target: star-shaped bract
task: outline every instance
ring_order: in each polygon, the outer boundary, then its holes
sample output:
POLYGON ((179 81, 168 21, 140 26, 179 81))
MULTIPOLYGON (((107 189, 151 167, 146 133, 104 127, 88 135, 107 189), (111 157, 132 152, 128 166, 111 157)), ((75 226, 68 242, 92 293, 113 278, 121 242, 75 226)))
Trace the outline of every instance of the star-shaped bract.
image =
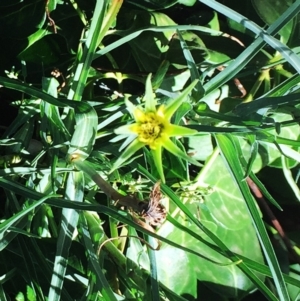
POLYGON ((117 168, 141 148, 147 145, 150 149, 158 172, 163 182, 165 181, 162 162, 162 149, 164 148, 171 153, 194 164, 199 165, 198 162, 190 157, 177 146, 170 138, 177 136, 184 136, 195 135, 197 131, 189 128, 173 124, 170 123, 171 118, 194 87, 198 81, 195 81, 191 84, 177 97, 169 102, 165 105, 163 104, 156 108, 156 103, 155 96, 152 91, 151 80, 151 75, 149 75, 146 82, 146 90, 144 98, 145 104, 144 109, 137 107, 128 100, 124 100, 128 110, 132 115, 135 121, 134 123, 122 126, 116 129, 115 133, 127 137, 127 139, 121 148, 122 149, 130 140, 131 142, 113 165, 113 171, 117 168))

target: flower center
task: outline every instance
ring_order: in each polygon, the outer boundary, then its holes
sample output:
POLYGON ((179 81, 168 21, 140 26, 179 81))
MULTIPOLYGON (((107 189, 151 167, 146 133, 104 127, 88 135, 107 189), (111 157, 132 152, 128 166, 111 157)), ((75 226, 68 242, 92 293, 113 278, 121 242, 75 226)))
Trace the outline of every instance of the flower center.
POLYGON ((155 140, 161 136, 161 133, 164 127, 162 123, 158 117, 155 113, 148 113, 144 115, 144 120, 140 123, 138 133, 138 138, 140 142, 144 143, 152 148, 154 148, 155 140))

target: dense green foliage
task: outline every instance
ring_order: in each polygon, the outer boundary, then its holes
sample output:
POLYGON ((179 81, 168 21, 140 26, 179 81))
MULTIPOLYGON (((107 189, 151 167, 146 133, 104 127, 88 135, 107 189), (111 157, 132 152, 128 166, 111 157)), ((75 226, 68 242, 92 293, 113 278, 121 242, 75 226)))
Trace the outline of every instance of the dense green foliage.
POLYGON ((226 300, 300 300, 300 252, 299 219, 290 219, 284 212, 291 212, 299 217, 299 145, 299 88, 300 74, 299 21, 300 1, 253 0, 249 1, 177 0, 1 0, 0 7, 0 97, 1 104, 0 173, 1 201, 0 222, 0 300, 137 300, 141 301, 226 300))

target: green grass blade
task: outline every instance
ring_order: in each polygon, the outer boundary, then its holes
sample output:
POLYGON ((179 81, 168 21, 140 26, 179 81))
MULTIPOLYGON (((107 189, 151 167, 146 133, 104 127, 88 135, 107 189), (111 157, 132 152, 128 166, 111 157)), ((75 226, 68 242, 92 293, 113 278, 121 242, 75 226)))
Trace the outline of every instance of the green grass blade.
POLYGON ((39 105, 39 104, 35 103, 37 104, 32 104, 28 105, 23 109, 19 113, 17 117, 15 119, 5 131, 2 137, 4 138, 11 137, 19 128, 27 123, 33 122, 32 121, 32 117, 36 115, 40 112, 39 105))
MULTIPOLYGON (((92 205, 70 201, 64 200, 60 198, 46 199, 46 203, 52 206, 59 208, 70 208, 78 210, 94 211, 96 212, 103 213, 113 218, 131 226, 135 228, 143 233, 154 237, 162 241, 171 245, 182 249, 190 253, 190 251, 183 248, 175 243, 148 231, 141 227, 136 224, 126 217, 126 213, 121 211, 116 211, 108 207, 100 205, 92 205)), ((39 200, 43 196, 42 194, 23 186, 13 181, 2 178, 0 178, 0 187, 13 191, 17 194, 21 194, 27 197, 35 200, 39 200)), ((258 263, 256 263, 251 260, 240 255, 237 255, 240 257, 237 259, 242 259, 252 269, 265 275, 270 276, 272 275, 268 267, 258 263)), ((288 283, 298 286, 300 286, 300 281, 291 277, 284 275, 285 278, 288 283)), ((191 235, 200 240, 200 238, 196 233, 190 232, 191 235)), ((155 180, 150 174, 146 172, 147 177, 155 182, 155 180)), ((224 251, 216 246, 216 251, 221 252, 222 255, 224 251)), ((198 256, 202 257, 201 255, 195 252, 191 252, 198 256)), ((189 233, 187 228, 185 231, 189 233)))
POLYGON ((80 226, 82 234, 82 239, 85 246, 85 249, 87 253, 90 264, 91 272, 92 270, 93 276, 89 280, 95 283, 97 290, 101 293, 105 300, 117 301, 116 297, 113 292, 104 274, 98 257, 100 257, 96 253, 94 245, 88 229, 87 223, 82 213, 80 216, 80 226))
MULTIPOLYGON (((6 294, 5 296, 5 291, 4 291, 2 283, 0 281, 0 299, 4 301, 7 301, 6 294)), ((4 277, 2 276, 0 276, 0 280, 1 279, 4 277)), ((5 275, 3 276, 5 277, 5 275)))
POLYGON ((287 158, 285 156, 281 155, 281 157, 282 169, 287 182, 289 185, 294 194, 298 201, 300 201, 300 194, 299 187, 296 181, 295 180, 291 170, 288 166, 287 162, 287 158))
POLYGON ((256 100, 249 103, 244 103, 240 104, 234 109, 234 113, 240 116, 246 116, 259 110, 263 108, 277 108, 278 106, 289 105, 295 105, 299 103, 300 102, 298 94, 290 94, 288 95, 281 96, 275 97, 262 97, 256 100))
MULTIPOLYGON (((6 231, 3 236, 3 237, 0 241, 0 251, 4 250, 18 234, 13 229, 14 227, 18 229, 24 229, 26 226, 28 222, 28 215, 24 215, 24 216, 18 219, 14 225, 15 226, 10 226, 8 229, 11 231, 6 231)), ((20 207, 15 194, 11 191, 9 190, 5 190, 5 193, 9 204, 14 204, 13 206, 15 211, 20 211, 20 207), (14 205, 17 204, 17 206, 14 205)))
POLYGON ((18 236, 17 240, 19 244, 20 255, 23 260, 26 270, 26 271, 23 275, 23 276, 29 285, 30 283, 30 288, 34 291, 34 295, 36 296, 38 301, 39 300, 44 301, 45 299, 44 295, 41 288, 40 281, 41 280, 38 276, 37 266, 34 263, 35 261, 28 247, 28 246, 22 236, 18 236))
MULTIPOLYGON (((225 256, 233 262, 237 262, 240 260, 240 256, 230 251, 217 236, 204 226, 201 222, 197 220, 194 216, 185 206, 172 190, 164 184, 161 184, 161 188, 164 193, 170 197, 176 204, 189 218, 194 223, 215 243, 218 248, 218 250, 211 246, 213 249, 225 256)), ((243 271, 253 282, 269 300, 277 300, 273 293, 269 290, 266 286, 249 268, 244 262, 237 264, 243 271)), ((194 233, 185 227, 176 222, 172 217, 168 216, 168 219, 179 228, 180 228, 203 242, 205 241, 198 235, 194 233)), ((142 167, 142 166, 138 166, 138 170, 152 181, 154 184, 157 180, 142 167)))
POLYGON ((88 76, 89 69, 94 58, 95 51, 100 44, 107 31, 114 21, 123 1, 118 1, 98 0, 96 4, 88 34, 87 38, 84 44, 83 52, 81 57, 79 57, 79 61, 74 75, 73 82, 68 94, 68 99, 81 100, 88 76), (107 12, 107 6, 110 6, 110 8, 107 12))
MULTIPOLYGON (((151 286, 152 300, 155 301, 160 299, 159 294, 159 287, 157 271, 156 258, 156 251, 148 247, 148 252, 150 264, 151 284, 151 286)), ((154 245, 157 243, 153 237, 148 236, 148 239, 147 239, 150 245, 154 245)))
POLYGON ((73 157, 84 159, 88 157, 92 150, 94 145, 97 132, 98 117, 96 112, 94 108, 88 105, 85 109, 80 111, 75 114, 76 123, 76 127, 70 142, 70 146, 68 150, 68 156, 71 161, 73 157))
POLYGON ((148 27, 138 30, 134 32, 122 31, 118 31, 112 32, 117 35, 123 35, 125 36, 112 43, 100 50, 95 53, 94 59, 95 59, 105 54, 106 54, 120 46, 132 40, 137 37, 141 34, 146 31, 161 32, 181 30, 182 31, 187 30, 191 30, 203 32, 203 33, 215 36, 222 36, 224 33, 220 31, 214 30, 206 27, 194 25, 172 25, 168 26, 154 26, 148 27))
MULTIPOLYGON (((197 66, 191 53, 184 39, 179 30, 177 30, 177 33, 179 37, 182 50, 187 63, 187 65, 190 71, 191 75, 191 81, 199 80, 200 78, 200 74, 199 74, 197 66)), ((200 100, 201 97, 203 97, 205 92, 201 83, 198 81, 192 92, 192 96, 194 97, 196 101, 200 100)))
POLYGON ((84 44, 83 49, 82 56, 78 51, 78 62, 71 87, 70 87, 68 95, 68 99, 81 100, 81 99, 86 82, 88 74, 89 69, 93 58, 94 53, 96 49, 99 44, 99 38, 101 35, 101 30, 105 13, 107 7, 108 1, 104 0, 97 0, 95 8, 93 15, 91 24, 89 29, 87 38, 84 44))
MULTIPOLYGON (((54 265, 52 278, 51 281, 51 285, 48 296, 49 300, 60 300, 60 297, 63 286, 64 278, 66 271, 68 260, 69 249, 71 245, 72 241, 72 237, 75 230, 77 226, 78 216, 78 212, 73 209, 68 208, 64 208, 62 211, 61 227, 57 242, 57 248, 54 265)), ((78 202, 82 202, 83 198, 83 176, 81 172, 73 172, 68 175, 68 178, 66 188, 66 199, 73 200, 78 202)))
POLYGON ((49 195, 47 196, 43 196, 42 198, 38 198, 39 200, 30 205, 26 208, 19 212, 18 212, 14 215, 0 224, 0 240, 2 240, 4 236, 4 234, 8 229, 10 227, 14 224, 16 223, 23 217, 29 213, 34 209, 43 203, 48 199, 53 197, 57 197, 60 195, 49 195))
POLYGON ((91 106, 88 103, 84 102, 79 102, 67 99, 58 98, 58 99, 54 97, 49 94, 44 92, 41 90, 29 85, 25 83, 20 83, 19 81, 3 77, 0 76, 0 85, 2 85, 7 88, 28 94, 38 99, 40 99, 60 108, 66 108, 70 107, 76 110, 76 113, 83 113, 90 110, 91 106))
POLYGON ((284 95, 299 83, 300 79, 300 75, 296 73, 291 77, 279 84, 262 96, 263 97, 271 97, 282 96, 284 95))
POLYGON ((247 184, 244 180, 244 171, 240 163, 238 158, 242 155, 241 150, 237 149, 234 137, 230 135, 221 135, 217 134, 216 139, 222 155, 238 186, 246 202, 248 209, 250 213, 259 239, 267 261, 271 271, 280 300, 289 300, 289 296, 287 290, 277 259, 272 246, 259 212, 247 184))
MULTIPOLYGON (((123 223, 133 227, 139 231, 143 233, 154 237, 175 247, 191 253, 197 256, 203 257, 202 255, 194 251, 184 247, 154 233, 147 230, 134 222, 129 218, 127 213, 121 210, 117 211, 113 209, 106 206, 100 205, 91 205, 72 201, 64 200, 57 198, 56 200, 54 197, 53 201, 49 200, 45 202, 48 204, 60 208, 69 208, 69 209, 93 211, 105 214, 123 223)), ((17 194, 21 194, 26 197, 37 200, 42 196, 42 194, 23 186, 15 182, 2 178, 0 178, 0 187, 7 189, 11 189, 17 194)))
MULTIPOLYGON (((97 128, 98 120, 97 114, 93 107, 92 107, 87 103, 68 100, 59 100, 51 95, 40 90, 25 84, 21 84, 15 80, 8 79, 0 77, 0 81, 5 87, 26 93, 30 94, 31 96, 43 99, 46 102, 56 107, 50 107, 55 111, 57 111, 57 107, 62 107, 64 108, 71 107, 75 109, 76 128, 71 140, 71 146, 68 152, 70 154, 75 153, 83 158, 87 157, 91 151, 95 140, 97 128)), ((55 124, 59 121, 57 116, 55 124)), ((68 137, 67 129, 66 131, 66 136, 68 137)))
POLYGON ((291 63, 297 62, 296 67, 295 65, 296 70, 300 70, 298 62, 299 62, 299 58, 288 48, 272 37, 275 34, 289 21, 299 13, 300 9, 300 1, 298 0, 292 4, 288 10, 274 23, 265 31, 260 28, 254 23, 250 21, 245 17, 216 1, 206 0, 198 0, 201 2, 224 15, 241 24, 255 33, 260 36, 248 47, 231 63, 230 63, 226 69, 217 75, 204 86, 207 94, 213 91, 231 79, 240 71, 244 68, 259 50, 262 49, 266 42, 270 44, 273 48, 275 46, 278 51, 291 63), (293 57, 291 58, 287 57, 290 53, 293 57), (282 50, 285 52, 280 51, 282 46, 282 50))
POLYGON ((54 97, 49 94, 44 92, 41 90, 31 86, 25 83, 20 83, 19 81, 3 77, 0 76, 0 84, 7 88, 19 91, 28 94, 37 98, 38 99, 42 99, 45 101, 49 102, 49 103, 59 107, 68 107, 70 104, 70 100, 65 103, 62 101, 60 101, 54 97))

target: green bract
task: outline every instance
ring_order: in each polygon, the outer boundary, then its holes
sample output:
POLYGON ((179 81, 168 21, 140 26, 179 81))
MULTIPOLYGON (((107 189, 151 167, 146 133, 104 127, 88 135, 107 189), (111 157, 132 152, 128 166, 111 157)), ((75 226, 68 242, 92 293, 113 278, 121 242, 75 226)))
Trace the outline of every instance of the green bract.
MULTIPOLYGON (((176 156, 186 160, 196 165, 200 164, 190 157, 184 152, 170 139, 171 137, 195 135, 197 131, 183 126, 175 125, 170 122, 171 118, 194 87, 198 81, 195 81, 188 86, 179 96, 165 104, 167 105, 162 104, 157 109, 156 104, 155 96, 152 91, 151 82, 151 75, 149 75, 146 82, 145 105, 143 109, 134 105, 128 100, 125 101, 128 110, 132 115, 135 121, 136 122, 119 127, 115 131, 116 134, 121 135, 132 141, 113 165, 113 171, 128 159, 137 151, 144 146, 149 146, 158 172, 162 181, 165 181, 162 163, 162 149, 164 148, 176 156)), ((125 145, 123 144, 120 149, 121 151, 125 145)))

